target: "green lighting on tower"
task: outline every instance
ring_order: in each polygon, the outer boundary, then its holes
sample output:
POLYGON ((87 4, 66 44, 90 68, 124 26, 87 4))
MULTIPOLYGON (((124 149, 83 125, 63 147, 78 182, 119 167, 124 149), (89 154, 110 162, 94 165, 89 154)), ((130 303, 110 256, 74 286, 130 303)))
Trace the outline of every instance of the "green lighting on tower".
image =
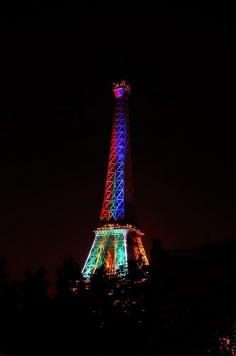
POLYGON ((106 268, 107 272, 113 274, 117 272, 118 270, 123 269, 126 274, 127 270, 127 246, 126 242, 128 230, 127 228, 110 228, 105 229, 99 229, 95 231, 95 239, 87 259, 86 264, 86 269, 83 273, 84 277, 87 278, 97 270, 103 266, 106 268))

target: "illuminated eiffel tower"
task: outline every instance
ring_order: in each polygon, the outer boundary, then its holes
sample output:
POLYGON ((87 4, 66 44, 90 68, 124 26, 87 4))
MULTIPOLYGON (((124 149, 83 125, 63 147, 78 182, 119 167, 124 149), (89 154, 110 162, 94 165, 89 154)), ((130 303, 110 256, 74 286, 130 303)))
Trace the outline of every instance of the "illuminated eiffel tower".
POLYGON ((130 86, 124 80, 120 83, 113 83, 113 90, 115 98, 115 107, 113 120, 111 141, 107 176, 103 204, 100 219, 103 225, 95 230, 95 238, 88 256, 82 271, 84 277, 88 278, 95 273, 97 269, 103 267, 109 275, 113 275, 119 273, 127 274, 130 261, 136 261, 138 266, 148 265, 148 261, 146 255, 142 242, 143 233, 134 226, 135 218, 133 200, 132 168, 130 147, 129 134, 128 99, 130 92, 130 86))

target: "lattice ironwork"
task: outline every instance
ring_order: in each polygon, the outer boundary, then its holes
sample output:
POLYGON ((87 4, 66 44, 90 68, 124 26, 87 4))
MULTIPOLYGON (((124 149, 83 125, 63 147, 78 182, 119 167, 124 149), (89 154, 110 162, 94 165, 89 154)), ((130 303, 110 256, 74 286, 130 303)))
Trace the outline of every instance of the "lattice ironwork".
POLYGON ((119 228, 116 229, 112 228, 110 229, 97 229, 95 232, 95 239, 82 272, 85 278, 91 277, 89 276, 95 273, 96 269, 103 267, 105 268, 108 274, 115 274, 121 267, 127 269, 127 245, 126 243, 127 229, 119 228))
POLYGON ((95 238, 89 254, 82 271, 85 278, 89 278, 98 268, 104 267, 108 274, 116 274, 118 270, 122 270, 125 275, 127 272, 129 259, 139 261, 141 266, 149 264, 142 242, 142 238, 143 234, 131 224, 134 219, 133 212, 133 187, 131 157, 129 135, 129 126, 127 102, 130 92, 130 86, 123 82, 113 84, 113 90, 115 97, 115 108, 113 120, 108 169, 102 210, 100 218, 104 225, 103 227, 99 228, 95 231, 95 238))
POLYGON ((95 233, 95 238, 82 272, 85 278, 89 278, 98 269, 102 267, 105 269, 108 274, 112 275, 117 273, 117 271, 122 270, 125 275, 128 271, 128 259, 137 260, 141 261, 143 265, 148 265, 148 262, 141 238, 143 233, 130 225, 123 226, 110 224, 96 230, 95 233))
POLYGON ((115 95, 116 100, 113 121, 108 168, 106 184, 103 205, 100 220, 107 222, 125 220, 129 214, 128 210, 132 203, 133 197, 132 171, 131 164, 131 158, 129 136, 129 123, 127 101, 130 91, 130 87, 124 81, 120 85, 114 84, 113 90, 115 95))

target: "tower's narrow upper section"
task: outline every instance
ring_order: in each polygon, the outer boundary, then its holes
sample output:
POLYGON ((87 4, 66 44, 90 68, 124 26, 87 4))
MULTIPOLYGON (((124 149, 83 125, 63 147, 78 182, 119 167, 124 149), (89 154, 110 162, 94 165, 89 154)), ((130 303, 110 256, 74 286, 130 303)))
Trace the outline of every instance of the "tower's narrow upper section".
POLYGON ((105 222, 113 222, 117 221, 131 223, 134 217, 132 209, 133 203, 133 187, 132 178, 131 155, 130 151, 129 128, 128 105, 128 99, 130 92, 130 85, 123 81, 119 83, 113 83, 113 90, 115 97, 115 104, 113 120, 111 141, 107 177, 103 205, 100 219, 105 222))

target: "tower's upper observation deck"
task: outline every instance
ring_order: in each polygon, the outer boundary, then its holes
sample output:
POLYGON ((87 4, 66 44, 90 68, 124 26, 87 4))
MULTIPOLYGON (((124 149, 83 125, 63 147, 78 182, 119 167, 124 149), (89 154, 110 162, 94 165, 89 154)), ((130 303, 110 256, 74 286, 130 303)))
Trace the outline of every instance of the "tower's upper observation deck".
POLYGON ((129 96, 130 92, 131 92, 131 88, 129 84, 127 84, 124 80, 120 82, 121 83, 115 82, 113 84, 113 90, 114 94, 117 99, 129 96))

